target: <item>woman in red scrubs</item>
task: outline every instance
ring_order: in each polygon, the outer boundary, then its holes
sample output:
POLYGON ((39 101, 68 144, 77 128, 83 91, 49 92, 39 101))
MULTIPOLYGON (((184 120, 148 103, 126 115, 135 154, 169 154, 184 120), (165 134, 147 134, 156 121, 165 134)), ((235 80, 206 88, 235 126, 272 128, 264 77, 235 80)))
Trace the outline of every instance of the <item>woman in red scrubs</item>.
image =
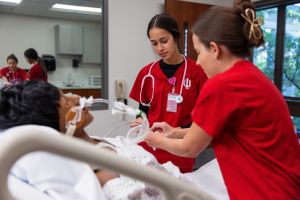
POLYGON ((4 82, 4 84, 16 84, 22 81, 26 80, 27 76, 27 72, 23 69, 18 67, 17 64, 18 64, 18 60, 16 56, 14 54, 10 54, 7 58, 7 62, 8 66, 1 69, 0 74, 4 82))
MULTIPOLYGON (((201 89, 207 78, 201 67, 196 65, 195 61, 180 54, 178 44, 180 36, 177 23, 175 20, 166 14, 160 14, 154 16, 149 23, 147 33, 155 53, 159 55, 160 59, 149 64, 143 67, 138 74, 130 93, 130 97, 140 103, 139 108, 147 114, 150 126, 155 122, 165 121, 173 126, 184 127, 189 127, 192 121, 191 112, 201 89)), ((179 167, 182 172, 187 172, 192 170, 194 165, 194 158, 185 158, 174 155, 158 148, 154 150, 145 143, 139 143, 148 151, 155 155, 160 163, 164 163, 170 161, 179 167)))
POLYGON ((286 102, 278 89, 260 70, 247 59, 251 54, 252 48, 264 44, 263 33, 260 27, 262 20, 256 18, 255 9, 250 0, 236 0, 233 8, 219 7, 213 7, 201 16, 193 27, 193 43, 198 56, 197 63, 201 65, 209 78, 202 90, 192 114, 193 123, 189 129, 173 129, 165 123, 154 124, 152 128, 162 130, 164 134, 157 132, 150 132, 145 139, 152 147, 160 148, 180 156, 193 157, 198 154, 210 144, 212 144, 230 199, 300 199, 300 148, 286 102), (177 138, 169 138, 176 134, 177 138), (182 139, 177 139, 180 134, 182 139))
POLYGON ((44 63, 40 57, 39 58, 37 51, 31 47, 24 52, 24 55, 28 63, 32 65, 28 73, 28 80, 42 80, 47 81, 47 69, 44 63))

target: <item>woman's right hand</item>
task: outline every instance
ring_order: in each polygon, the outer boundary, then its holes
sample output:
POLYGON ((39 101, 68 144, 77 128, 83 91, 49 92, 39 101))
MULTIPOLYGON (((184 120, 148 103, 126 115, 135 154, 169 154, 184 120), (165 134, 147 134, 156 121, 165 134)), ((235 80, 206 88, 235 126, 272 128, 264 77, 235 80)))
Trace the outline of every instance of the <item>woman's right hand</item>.
POLYGON ((151 128, 150 130, 153 132, 157 131, 163 133, 165 137, 177 139, 182 139, 185 135, 188 129, 187 128, 183 129, 179 127, 176 128, 169 125, 168 123, 164 122, 155 122, 151 128))
POLYGON ((3 84, 4 85, 6 86, 13 85, 13 84, 7 81, 4 81, 3 84))
POLYGON ((143 119, 140 117, 137 118, 137 119, 129 123, 129 124, 131 128, 135 127, 139 125, 143 122, 143 119))
POLYGON ((173 138, 179 138, 179 137, 176 130, 178 129, 176 128, 175 128, 169 125, 168 123, 164 122, 155 122, 152 126, 150 130, 154 132, 157 131, 163 133, 166 137, 173 138))

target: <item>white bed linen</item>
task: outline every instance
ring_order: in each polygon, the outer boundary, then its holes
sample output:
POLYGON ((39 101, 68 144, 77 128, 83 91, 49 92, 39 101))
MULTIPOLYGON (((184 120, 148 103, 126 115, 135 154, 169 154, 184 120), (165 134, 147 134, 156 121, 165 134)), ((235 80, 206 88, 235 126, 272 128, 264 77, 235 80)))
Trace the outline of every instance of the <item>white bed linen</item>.
MULTIPOLYGON (((157 168, 178 178, 190 183, 189 184, 202 189, 216 199, 221 200, 229 199, 227 191, 217 160, 215 159, 193 172, 187 173, 180 173, 179 168, 170 162, 168 162, 162 165, 159 165, 155 157, 151 154, 138 145, 132 144, 129 141, 122 137, 115 138, 105 138, 107 141, 116 146, 115 148, 118 152, 118 154, 132 160, 134 160, 144 165, 145 165, 157 168)), ((161 199, 162 195, 159 195, 158 190, 140 181, 135 180, 131 178, 121 175, 120 178, 114 179, 108 182, 104 185, 103 190, 107 198, 111 200, 115 199, 122 200, 132 200, 136 199, 151 200, 157 200, 161 199)))
POLYGON ((27 199, 34 200, 54 200, 54 199, 38 190, 27 183, 24 182, 12 175, 9 175, 8 180, 8 187, 10 191, 15 198, 19 200, 29 200, 27 199))
POLYGON ((221 200, 225 200, 229 199, 226 186, 224 182, 223 176, 222 176, 217 159, 213 159, 213 160, 204 165, 195 171, 193 172, 182 174, 182 178, 187 180, 197 187, 202 189, 216 198, 214 199, 221 200))
MULTIPOLYGON (((26 181, 39 190, 58 200, 82 200, 115 199, 110 196, 113 192, 113 197, 123 197, 119 199, 136 199, 137 196, 141 199, 160 199, 161 197, 156 189, 143 183, 121 175, 121 178, 109 182, 104 188, 104 193, 89 166, 80 162, 43 152, 36 152, 24 156, 15 164, 11 172, 19 178, 26 181), (128 188, 123 193, 120 189, 124 189, 128 188), (103 197, 105 192, 107 196, 103 197)), ((156 159, 150 154, 137 145, 132 145, 124 141, 118 142, 114 139, 109 141, 119 146, 118 152, 125 157, 135 160, 144 165, 152 165, 186 181, 189 181, 197 187, 204 189, 217 199, 229 199, 227 193, 226 188, 216 159, 210 162, 196 171, 191 173, 181 174, 176 166, 168 163, 162 167, 155 162, 156 159)), ((10 188, 17 186, 10 184, 10 188)), ((20 197, 25 196, 23 193, 20 197)), ((33 197, 29 199, 35 200, 33 197)), ((36 195, 32 193, 31 195, 36 195)))
MULTIPOLYGON (((67 158, 44 152, 33 152, 35 153, 30 153, 22 157, 16 162, 11 170, 11 174, 33 187, 42 193, 46 194, 57 200, 94 200, 105 199, 102 189, 94 173, 88 164, 67 158)), ((11 182, 10 188, 14 188, 14 186, 11 182)), ((2 134, 1 133, 0 137, 8 137, 2 134)), ((61 137, 57 132, 57 137, 61 137)), ((14 137, 13 135, 9 135, 9 137, 14 137)))

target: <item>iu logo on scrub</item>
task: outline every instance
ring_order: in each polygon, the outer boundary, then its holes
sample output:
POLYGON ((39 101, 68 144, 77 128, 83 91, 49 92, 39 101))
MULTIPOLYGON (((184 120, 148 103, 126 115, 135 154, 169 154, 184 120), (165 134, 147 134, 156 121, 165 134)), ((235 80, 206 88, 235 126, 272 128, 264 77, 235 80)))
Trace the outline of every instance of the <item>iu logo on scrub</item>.
POLYGON ((187 78, 186 78, 184 82, 184 85, 187 90, 189 90, 191 86, 191 80, 187 78))

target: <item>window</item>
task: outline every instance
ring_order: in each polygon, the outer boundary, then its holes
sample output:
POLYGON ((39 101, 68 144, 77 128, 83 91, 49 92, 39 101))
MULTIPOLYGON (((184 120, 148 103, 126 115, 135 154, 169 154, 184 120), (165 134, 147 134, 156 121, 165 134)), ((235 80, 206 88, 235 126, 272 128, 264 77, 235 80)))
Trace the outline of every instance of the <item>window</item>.
POLYGON ((270 9, 262 10, 257 12, 257 16, 263 18, 264 20, 264 25, 262 26, 265 39, 265 45, 262 47, 258 48, 254 50, 253 60, 256 65, 273 81, 274 80, 275 58, 276 39, 277 31, 277 24, 276 26, 277 18, 277 13, 278 9, 276 8, 272 8, 270 9))
POLYGON ((265 1, 260 1, 255 3, 257 11, 257 16, 260 16, 264 18, 264 24, 262 27, 266 43, 265 46, 254 50, 253 55, 253 61, 274 83, 282 93, 286 100, 295 125, 300 132, 300 0, 267 0, 265 1))
POLYGON ((286 7, 286 22, 284 40, 284 54, 283 71, 282 90, 283 96, 300 97, 300 2, 299 5, 290 5, 286 7))

